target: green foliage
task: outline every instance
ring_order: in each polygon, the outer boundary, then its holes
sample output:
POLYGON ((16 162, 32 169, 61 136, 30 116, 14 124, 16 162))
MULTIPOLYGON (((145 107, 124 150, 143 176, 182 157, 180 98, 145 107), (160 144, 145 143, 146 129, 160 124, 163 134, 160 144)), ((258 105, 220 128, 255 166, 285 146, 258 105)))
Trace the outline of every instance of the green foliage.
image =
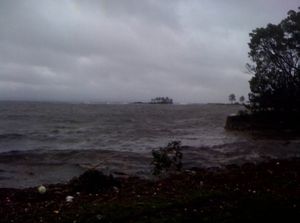
POLYGON ((181 152, 181 142, 179 141, 173 141, 167 144, 167 146, 162 148, 162 147, 157 150, 152 150, 152 153, 153 159, 151 163, 153 165, 153 169, 152 171, 153 175, 160 175, 163 173, 169 172, 171 170, 180 171, 182 167, 182 161, 181 161, 183 156, 181 152))
POLYGON ((250 49, 249 56, 253 63, 247 65, 248 70, 255 75, 249 80, 251 93, 249 95, 249 99, 250 103, 249 107, 253 112, 270 111, 296 111, 300 112, 300 11, 289 11, 288 16, 277 25, 269 24, 264 28, 257 28, 250 33, 251 40, 249 44, 250 49))

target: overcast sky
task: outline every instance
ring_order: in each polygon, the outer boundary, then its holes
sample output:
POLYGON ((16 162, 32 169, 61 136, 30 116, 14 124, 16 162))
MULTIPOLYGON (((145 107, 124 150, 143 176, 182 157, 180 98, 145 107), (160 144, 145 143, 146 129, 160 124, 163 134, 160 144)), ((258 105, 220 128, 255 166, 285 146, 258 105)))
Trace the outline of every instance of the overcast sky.
POLYGON ((145 101, 157 96, 170 96, 177 102, 227 102, 229 93, 234 93, 238 96, 247 95, 249 91, 248 82, 251 76, 245 73, 245 65, 248 61, 248 52, 249 32, 257 27, 264 26, 268 23, 277 23, 285 17, 288 10, 292 9, 296 10, 300 5, 299 0, 135 0, 0 0, 0 100, 104 101, 145 101))

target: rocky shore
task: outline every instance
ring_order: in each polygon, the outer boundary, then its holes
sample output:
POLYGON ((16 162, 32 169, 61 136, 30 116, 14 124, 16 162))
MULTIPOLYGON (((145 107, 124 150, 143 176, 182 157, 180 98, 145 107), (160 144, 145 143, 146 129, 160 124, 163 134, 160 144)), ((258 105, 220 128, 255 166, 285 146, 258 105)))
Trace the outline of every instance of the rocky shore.
POLYGON ((18 189, 0 188, 0 210, 1 222, 21 222, 25 223, 44 222, 143 222, 245 222, 266 221, 296 222, 300 220, 300 159, 294 159, 286 160, 271 160, 258 164, 247 163, 242 165, 230 165, 223 168, 215 168, 205 169, 193 168, 167 177, 154 180, 148 180, 126 176, 115 178, 104 175, 96 170, 91 170, 65 184, 45 185, 44 191, 37 188, 18 189))

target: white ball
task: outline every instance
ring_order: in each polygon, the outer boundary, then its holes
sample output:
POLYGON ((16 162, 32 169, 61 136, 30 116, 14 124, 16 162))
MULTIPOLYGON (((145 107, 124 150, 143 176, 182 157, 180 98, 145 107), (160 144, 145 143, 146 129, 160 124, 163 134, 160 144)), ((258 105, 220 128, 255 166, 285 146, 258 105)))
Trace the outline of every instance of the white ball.
POLYGON ((74 198, 73 196, 67 196, 66 198, 66 202, 72 202, 74 198))
POLYGON ((42 194, 46 193, 46 187, 42 185, 38 187, 38 191, 41 195, 42 194))

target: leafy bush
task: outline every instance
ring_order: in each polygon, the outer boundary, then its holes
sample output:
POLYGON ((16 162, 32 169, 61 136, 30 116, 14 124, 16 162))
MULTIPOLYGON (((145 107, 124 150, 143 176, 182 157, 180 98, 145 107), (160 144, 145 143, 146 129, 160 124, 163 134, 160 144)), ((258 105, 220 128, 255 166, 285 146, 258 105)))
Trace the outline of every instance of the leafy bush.
POLYGON ((152 153, 153 159, 151 163, 153 165, 152 174, 157 176, 170 171, 180 171, 182 167, 182 161, 181 161, 183 156, 180 150, 181 150, 181 142, 179 141, 171 141, 166 147, 162 147, 157 150, 152 150, 152 153))

